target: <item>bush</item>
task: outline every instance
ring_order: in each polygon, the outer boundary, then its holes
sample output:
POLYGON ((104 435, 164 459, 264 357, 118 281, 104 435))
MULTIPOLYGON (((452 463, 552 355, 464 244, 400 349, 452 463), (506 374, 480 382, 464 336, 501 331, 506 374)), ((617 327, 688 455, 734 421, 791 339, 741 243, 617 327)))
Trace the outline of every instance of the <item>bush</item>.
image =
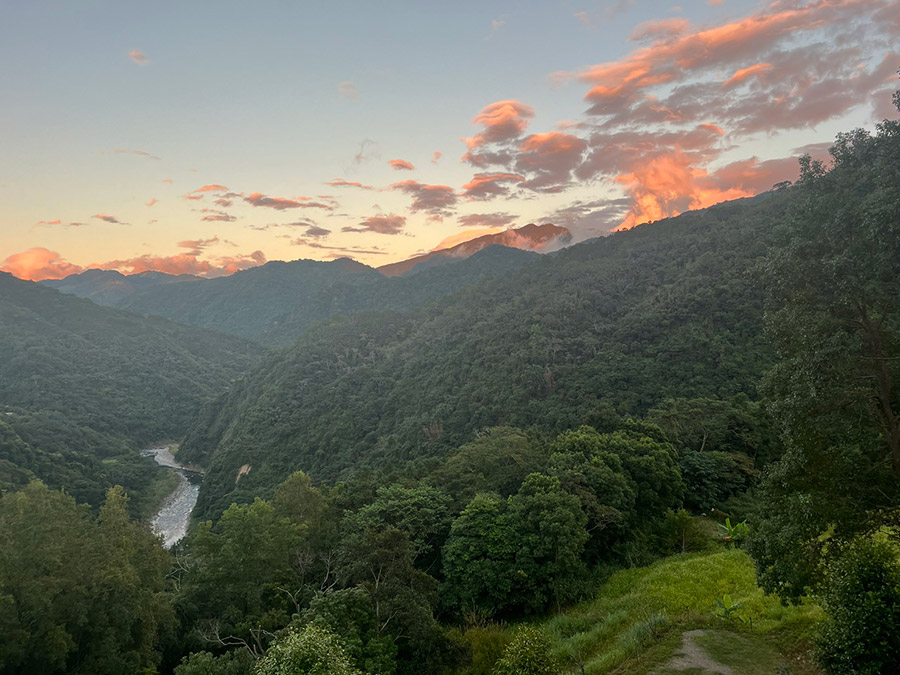
POLYGON ((555 675, 560 672, 560 667, 552 652, 551 642, 547 635, 538 629, 529 627, 523 627, 517 633, 507 648, 494 671, 495 675, 555 675))
POLYGON ((269 650, 264 658, 257 663, 255 675, 296 675, 300 673, 312 675, 360 675, 359 671, 354 669, 338 637, 329 630, 309 624, 299 631, 289 630, 283 637, 279 638, 269 650))
POLYGON ((900 659, 900 565, 896 548, 883 542, 861 539, 850 544, 828 567, 822 605, 826 612, 827 618, 816 640, 820 662, 830 673, 867 675, 894 672, 900 659))
POLYGON ((701 551, 709 547, 710 539, 699 522, 684 509, 679 509, 678 511, 668 510, 661 527, 661 536, 664 549, 666 553, 681 553, 701 551))

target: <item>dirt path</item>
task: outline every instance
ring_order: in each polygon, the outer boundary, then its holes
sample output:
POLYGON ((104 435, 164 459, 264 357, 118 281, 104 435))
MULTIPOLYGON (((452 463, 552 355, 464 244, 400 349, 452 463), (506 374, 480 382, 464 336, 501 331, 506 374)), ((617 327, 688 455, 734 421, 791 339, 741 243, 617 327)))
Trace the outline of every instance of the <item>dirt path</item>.
POLYGON ((705 630, 693 630, 682 633, 683 642, 681 646, 674 654, 672 658, 655 673, 674 673, 680 671, 689 671, 693 673, 701 672, 705 675, 734 675, 734 671, 728 666, 719 663, 709 656, 703 648, 695 642, 694 638, 704 635, 705 630))

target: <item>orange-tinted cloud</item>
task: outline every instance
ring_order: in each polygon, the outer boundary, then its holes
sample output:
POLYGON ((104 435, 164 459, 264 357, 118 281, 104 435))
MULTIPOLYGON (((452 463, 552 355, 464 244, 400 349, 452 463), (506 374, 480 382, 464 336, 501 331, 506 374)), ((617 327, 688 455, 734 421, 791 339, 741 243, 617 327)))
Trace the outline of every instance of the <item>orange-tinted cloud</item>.
POLYGON ((155 198, 151 198, 145 205, 149 207, 150 207, 154 206, 157 202, 158 200, 155 198))
POLYGON ((264 264, 267 259, 261 250, 245 255, 220 257, 204 260, 199 259, 193 252, 176 254, 171 256, 158 256, 146 255, 124 260, 116 260, 91 265, 91 268, 114 269, 125 274, 136 274, 146 271, 157 271, 173 274, 190 274, 212 278, 232 274, 238 271, 264 264))
POLYGON ((510 194, 509 184, 514 183, 520 183, 526 180, 523 176, 516 174, 502 173, 478 173, 473 176, 472 180, 462 186, 463 196, 471 200, 482 200, 510 194))
POLYGON ((413 199, 410 210, 414 212, 424 211, 434 216, 441 216, 450 215, 450 210, 457 204, 457 196, 453 188, 443 185, 427 185, 411 180, 407 180, 390 185, 391 189, 401 191, 411 195, 413 199))
POLYGON ((83 267, 71 263, 62 258, 58 253, 39 246, 19 253, 11 255, 4 260, 0 270, 11 274, 21 279, 36 281, 47 279, 59 279, 71 274, 75 274, 85 271, 83 267))
POLYGON ((43 220, 37 221, 36 226, 52 226, 61 224, 61 220, 58 218, 50 220, 43 220))
POLYGON ((149 64, 150 60, 144 53, 137 49, 133 49, 128 52, 129 58, 136 64, 142 66, 149 64))
POLYGON ((559 131, 534 134, 527 137, 520 146, 515 165, 519 171, 528 175, 528 179, 522 186, 537 190, 552 192, 560 191, 568 185, 573 171, 578 167, 588 146, 587 141, 577 136, 559 131))
POLYGON ((316 208, 328 210, 333 210, 333 205, 312 201, 307 197, 301 197, 294 199, 270 197, 260 193, 252 193, 248 196, 244 197, 244 201, 255 207, 265 207, 277 210, 282 210, 300 208, 316 208))
POLYGON ((410 162, 400 159, 392 159, 387 163, 395 170, 414 170, 415 166, 410 162))
POLYGON ((477 124, 483 126, 483 131, 470 138, 463 139, 467 147, 467 152, 462 158, 475 166, 483 166, 493 163, 499 163, 493 153, 480 151, 485 145, 503 143, 520 137, 529 124, 535 113, 532 107, 519 101, 513 100, 502 100, 485 106, 473 120, 473 124, 477 124))
POLYGON ((432 155, 431 163, 432 163, 436 165, 443 155, 443 153, 439 151, 434 151, 432 155))
POLYGON ((751 66, 739 69, 727 80, 723 83, 723 87, 727 87, 739 84, 752 77, 756 77, 772 69, 772 63, 758 63, 751 66))
POLYGON ((354 187, 359 189, 368 190, 374 190, 373 186, 363 184, 359 182, 347 181, 343 179, 336 178, 325 183, 326 185, 338 187, 354 187))
POLYGON ((343 227, 341 231, 348 232, 369 232, 392 235, 401 233, 405 227, 406 217, 392 214, 384 215, 372 216, 361 221, 357 227, 343 227))
POLYGON ((194 190, 193 193, 218 192, 227 192, 228 188, 225 186, 217 184, 208 184, 194 190))

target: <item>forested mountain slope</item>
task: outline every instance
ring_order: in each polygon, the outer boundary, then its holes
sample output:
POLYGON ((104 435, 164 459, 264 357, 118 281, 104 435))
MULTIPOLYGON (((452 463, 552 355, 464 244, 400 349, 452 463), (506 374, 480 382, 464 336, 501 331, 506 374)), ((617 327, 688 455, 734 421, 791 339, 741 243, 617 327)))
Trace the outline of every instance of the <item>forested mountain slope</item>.
POLYGON ((743 392, 754 396, 759 375, 772 363, 773 354, 762 335, 762 294, 753 276, 772 228, 789 199, 790 190, 690 213, 576 246, 413 313, 358 315, 312 329, 289 350, 274 356, 205 412, 184 442, 183 451, 189 459, 209 464, 199 504, 201 515, 217 514, 233 500, 245 500, 274 486, 294 469, 310 470, 316 479, 334 478, 363 466, 396 465, 421 457, 439 456, 469 440, 477 429, 500 424, 557 431, 592 421, 601 404, 609 403, 624 413, 640 414, 667 397, 704 396, 723 398, 743 392))
MULTIPOLYGON (((0 457, 23 471, 30 471, 54 485, 63 485, 79 498, 102 493, 103 480, 96 479, 100 460, 136 455, 135 445, 182 435, 202 404, 225 391, 233 381, 258 359, 260 348, 244 340, 203 329, 184 326, 159 318, 146 318, 107 308, 4 273, 0 275, 0 409, 4 425, 0 429, 0 457)), ((115 477, 125 485, 131 484, 127 475, 115 477)))
POLYGON ((70 294, 89 299, 97 304, 107 306, 115 306, 134 293, 158 285, 170 283, 197 280, 198 278, 190 274, 174 275, 156 271, 148 271, 136 274, 126 275, 114 270, 90 269, 80 273, 70 275, 62 279, 46 280, 39 282, 63 293, 70 294))
POLYGON ((300 260, 289 262, 274 261, 224 277, 213 279, 200 279, 187 283, 160 285, 129 295, 117 306, 139 313, 163 316, 187 324, 204 326, 248 338, 258 338, 294 306, 298 299, 306 295, 315 294, 337 283, 351 284, 367 284, 379 279, 383 276, 373 269, 344 257, 331 262, 300 260))
POLYGON ((406 311, 418 308, 486 278, 497 276, 539 259, 539 254, 514 248, 492 245, 464 259, 456 260, 404 277, 381 277, 368 284, 338 282, 315 292, 300 295, 288 314, 272 324, 267 331, 258 337, 259 341, 268 345, 286 346, 291 344, 313 323, 336 316, 341 316, 363 311, 391 310, 406 311))
MULTIPOLYGON (((289 262, 275 261, 222 278, 204 279, 187 275, 175 276, 154 272, 125 276, 116 271, 92 270, 58 280, 41 282, 60 291, 91 299, 98 304, 124 308, 141 314, 163 316, 183 323, 208 327, 258 341, 268 346, 289 346, 314 322, 360 311, 390 309, 405 311, 419 307, 487 277, 499 275, 538 258, 538 253, 498 245, 483 246, 474 253, 466 252, 465 256, 440 258, 444 263, 428 269, 416 268, 415 278, 390 278, 371 268, 346 258, 328 262, 301 260, 289 262)), ((548 225, 552 232, 565 229, 548 225)))

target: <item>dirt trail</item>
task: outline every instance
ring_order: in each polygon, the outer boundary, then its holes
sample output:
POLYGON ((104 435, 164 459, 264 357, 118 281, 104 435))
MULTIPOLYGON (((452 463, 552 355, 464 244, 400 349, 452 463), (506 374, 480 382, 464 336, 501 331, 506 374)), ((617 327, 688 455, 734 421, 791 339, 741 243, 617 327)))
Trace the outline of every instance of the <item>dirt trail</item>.
POLYGON ((699 637, 705 634, 705 630, 693 630, 682 633, 683 640, 681 647, 675 652, 672 658, 655 673, 671 673, 681 671, 699 672, 705 675, 734 675, 734 671, 728 666, 719 663, 709 656, 705 650, 695 642, 694 638, 699 637))

